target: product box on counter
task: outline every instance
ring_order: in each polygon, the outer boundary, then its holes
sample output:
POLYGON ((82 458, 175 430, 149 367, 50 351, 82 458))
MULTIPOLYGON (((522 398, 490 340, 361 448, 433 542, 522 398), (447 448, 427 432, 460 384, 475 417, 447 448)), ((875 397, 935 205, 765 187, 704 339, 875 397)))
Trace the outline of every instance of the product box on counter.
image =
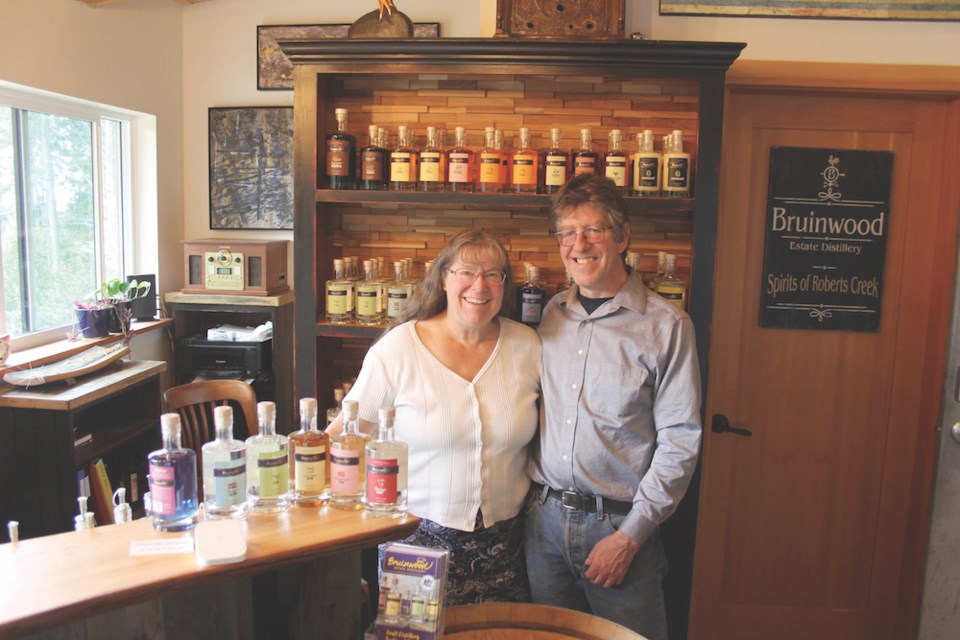
POLYGON ((397 543, 391 543, 385 547, 382 560, 378 612, 374 625, 377 640, 434 640, 442 636, 444 598, 447 576, 448 552, 444 550, 397 543))

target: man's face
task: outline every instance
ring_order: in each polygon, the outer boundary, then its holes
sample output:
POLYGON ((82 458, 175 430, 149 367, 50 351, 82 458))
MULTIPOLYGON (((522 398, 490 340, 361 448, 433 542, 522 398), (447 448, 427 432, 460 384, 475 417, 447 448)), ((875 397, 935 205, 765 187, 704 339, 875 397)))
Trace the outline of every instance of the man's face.
POLYGON ((602 239, 592 243, 586 241, 584 233, 577 233, 571 246, 560 246, 560 253, 563 262, 584 295, 593 298, 613 297, 626 282, 627 274, 620 255, 628 245, 630 228, 626 227, 623 239, 618 242, 606 216, 592 205, 585 205, 572 210, 563 217, 558 231, 568 231, 581 232, 587 229, 605 229, 602 239))

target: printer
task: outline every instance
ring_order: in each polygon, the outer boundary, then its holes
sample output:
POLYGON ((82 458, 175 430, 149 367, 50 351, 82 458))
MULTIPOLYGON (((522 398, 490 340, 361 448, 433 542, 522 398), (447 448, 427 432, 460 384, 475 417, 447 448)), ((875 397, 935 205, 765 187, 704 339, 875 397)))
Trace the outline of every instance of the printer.
POLYGON ((263 381, 272 380, 272 340, 240 342, 208 339, 205 335, 199 334, 182 338, 179 343, 179 353, 176 359, 178 384, 188 382, 199 376, 208 379, 250 379, 263 381))

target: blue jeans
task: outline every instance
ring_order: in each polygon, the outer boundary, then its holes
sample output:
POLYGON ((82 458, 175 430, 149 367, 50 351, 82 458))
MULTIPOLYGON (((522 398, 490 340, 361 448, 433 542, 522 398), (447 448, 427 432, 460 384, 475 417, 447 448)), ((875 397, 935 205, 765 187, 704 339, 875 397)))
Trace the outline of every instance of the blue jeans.
POLYGON ((594 584, 584 577, 586 570, 585 560, 598 541, 615 532, 625 516, 608 514, 602 521, 593 513, 567 509, 556 499, 548 499, 541 504, 539 494, 533 491, 528 499, 525 523, 525 553, 533 603, 557 606, 593 614, 615 622, 645 636, 650 640, 667 640, 667 633, 662 584, 667 565, 658 531, 643 544, 635 556, 622 583, 618 587, 606 588, 594 584))

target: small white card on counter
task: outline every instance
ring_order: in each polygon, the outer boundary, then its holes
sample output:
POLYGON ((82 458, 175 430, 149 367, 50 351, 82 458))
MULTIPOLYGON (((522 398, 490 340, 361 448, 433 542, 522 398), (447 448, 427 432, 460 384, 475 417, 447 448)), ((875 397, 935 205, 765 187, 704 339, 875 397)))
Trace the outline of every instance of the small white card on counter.
POLYGON ((194 552, 194 541, 192 536, 186 537, 130 541, 130 556, 136 556, 159 555, 169 554, 188 553, 194 552))

